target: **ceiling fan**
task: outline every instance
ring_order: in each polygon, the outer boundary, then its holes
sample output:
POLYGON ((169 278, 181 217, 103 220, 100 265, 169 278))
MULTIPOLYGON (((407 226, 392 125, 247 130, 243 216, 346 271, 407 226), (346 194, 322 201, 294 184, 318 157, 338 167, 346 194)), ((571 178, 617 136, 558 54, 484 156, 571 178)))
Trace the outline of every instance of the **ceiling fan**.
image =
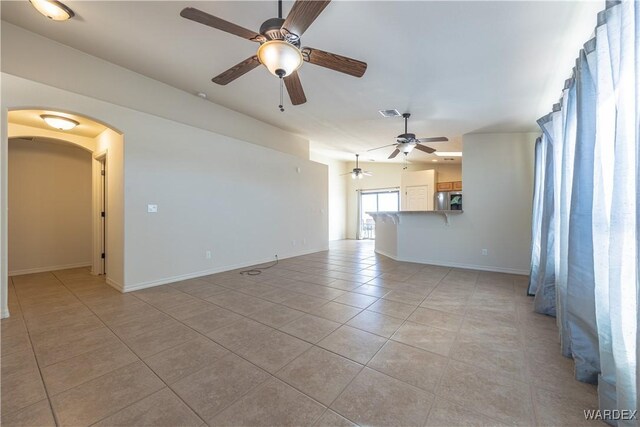
POLYGON ((351 174, 352 179, 362 179, 364 175, 365 176, 370 176, 374 175, 371 172, 367 171, 363 171, 359 166, 359 154, 356 154, 356 167, 351 171, 353 172, 349 172, 339 175, 342 176, 350 174, 351 174))
POLYGON ((446 142, 449 138, 444 137, 416 138, 416 135, 412 133, 408 133, 407 127, 407 123, 411 113, 405 113, 401 115, 405 120, 404 133, 396 137, 396 143, 368 150, 371 151, 392 146, 395 146, 396 148, 387 159, 393 159, 402 151, 406 156, 415 148, 419 150, 430 154, 436 151, 436 150, 425 145, 421 145, 421 143, 430 142, 446 142))
MULTIPOLYGON (((262 64, 274 75, 283 80, 293 105, 300 105, 307 101, 297 71, 304 61, 357 77, 362 77, 368 65, 361 61, 310 47, 301 47, 300 37, 328 5, 331 0, 296 0, 286 19, 282 19, 282 0, 278 0, 278 17, 268 19, 262 24, 258 33, 247 29, 197 9, 189 7, 182 10, 180 15, 185 18, 232 34, 260 44, 257 53, 213 78, 212 82, 223 85, 227 84, 262 64)), ((284 111, 282 104, 282 89, 279 110, 284 111)))

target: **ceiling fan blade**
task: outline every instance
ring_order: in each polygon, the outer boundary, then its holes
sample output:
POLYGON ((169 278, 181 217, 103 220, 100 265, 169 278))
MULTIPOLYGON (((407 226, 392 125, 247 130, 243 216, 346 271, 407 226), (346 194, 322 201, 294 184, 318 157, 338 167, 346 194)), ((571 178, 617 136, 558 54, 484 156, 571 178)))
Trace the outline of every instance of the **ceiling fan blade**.
POLYGON ((431 137, 427 138, 420 138, 416 140, 419 142, 444 142, 448 141, 448 138, 444 137, 431 137))
POLYGON ((430 154, 436 151, 436 150, 430 147, 419 144, 417 144, 416 143, 415 148, 426 153, 428 153, 430 154))
POLYGON ((372 173, 368 171, 364 171, 363 174, 363 175, 368 176, 373 176, 373 174, 372 173))
POLYGON ((255 68, 261 64, 256 56, 252 56, 227 70, 212 79, 213 82, 221 85, 225 85, 231 82, 255 68))
POLYGON ((295 71, 288 76, 284 78, 284 82, 290 97, 291 101, 293 105, 299 105, 305 103, 307 100, 297 71, 295 71))
POLYGON ((388 159, 392 159, 396 157, 400 152, 400 150, 399 149, 395 149, 392 153, 388 158, 388 159))
POLYGON ((331 1, 332 0, 297 0, 292 7, 283 24, 282 27, 287 32, 300 37, 315 20, 331 1))
POLYGON ((394 146, 397 144, 390 144, 388 145, 384 145, 386 146, 379 147, 372 149, 366 150, 368 151, 372 151, 380 149, 385 148, 392 146, 394 146))
POLYGON ((187 7, 180 12, 180 15, 185 18, 235 35, 249 40, 258 42, 265 41, 265 37, 255 32, 204 12, 198 9, 187 7))
POLYGON ((357 77, 362 77, 367 69, 367 63, 347 57, 313 48, 307 47, 302 47, 302 53, 304 60, 310 63, 344 73, 357 77))
POLYGON ((348 172, 346 173, 340 174, 339 176, 351 175, 353 172, 348 172))

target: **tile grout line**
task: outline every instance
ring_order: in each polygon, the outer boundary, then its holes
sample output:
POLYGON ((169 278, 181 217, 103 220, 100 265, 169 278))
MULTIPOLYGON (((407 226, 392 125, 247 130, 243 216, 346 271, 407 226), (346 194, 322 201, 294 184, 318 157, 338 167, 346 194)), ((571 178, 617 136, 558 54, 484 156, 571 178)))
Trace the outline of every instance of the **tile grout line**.
MULTIPOLYGON (((13 283, 13 279, 11 279, 14 286, 14 290, 18 304, 20 308, 20 314, 25 325, 31 348, 36 364, 42 385, 45 391, 45 394, 56 426, 61 426, 56 413, 54 410, 48 388, 44 379, 38 358, 36 355, 34 345, 31 337, 31 333, 29 329, 28 324, 24 316, 24 312, 20 298, 17 292, 15 292, 15 283, 13 283)), ((59 282, 59 279, 52 273, 52 274, 59 282)))
MULTIPOLYGON (((134 354, 136 358, 146 366, 150 372, 170 389, 169 385, 160 377, 155 372, 132 348, 113 331, 93 309, 82 300, 70 289, 66 285, 61 279, 56 276, 62 285, 77 298, 78 298, 83 305, 92 312, 107 329, 130 351, 134 354)), ((113 415, 114 415, 125 409, 130 407, 163 389, 162 388, 146 395, 115 411, 110 413, 104 417, 97 420, 90 425, 93 425, 102 421, 113 415)), ((137 362, 133 362, 122 367, 117 368, 97 377, 75 386, 67 390, 70 390, 84 384, 112 373, 124 367, 132 365, 137 362)), ((187 403, 183 401, 181 397, 174 392, 179 399, 204 423, 206 424, 192 408, 187 403)))

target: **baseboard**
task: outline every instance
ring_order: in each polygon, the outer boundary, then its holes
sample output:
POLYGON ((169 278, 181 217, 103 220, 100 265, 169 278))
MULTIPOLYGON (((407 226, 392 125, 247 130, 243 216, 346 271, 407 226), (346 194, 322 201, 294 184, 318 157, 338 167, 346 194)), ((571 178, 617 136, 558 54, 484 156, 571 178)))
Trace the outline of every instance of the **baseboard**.
POLYGON ((494 272, 511 274, 528 276, 530 272, 527 270, 523 270, 510 268, 491 266, 487 266, 471 264, 438 261, 436 260, 426 260, 404 259, 385 253, 376 249, 375 252, 392 259, 396 261, 405 262, 409 262, 428 265, 432 265, 456 268, 476 270, 494 272))
POLYGON ((107 284, 120 292, 125 292, 124 287, 122 284, 118 283, 111 279, 112 278, 107 277, 105 280, 105 281, 107 284))
POLYGON ((9 271, 8 276, 16 276, 30 274, 45 272, 61 270, 75 268, 86 267, 90 267, 91 263, 82 262, 84 263, 79 263, 63 265, 50 266, 19 270, 9 271))
POLYGON ((395 255, 391 255, 391 254, 381 250, 375 249, 375 253, 377 253, 384 256, 392 259, 396 261, 399 261, 395 255))
MULTIPOLYGON (((122 287, 114 281, 112 284, 108 278, 106 282, 121 292, 130 292, 163 285, 180 281, 192 279, 213 274, 220 273, 241 268, 249 267, 274 261, 274 258, 266 258, 264 259, 254 260, 237 264, 224 266, 206 270, 175 276, 129 285, 122 287)), ((281 260, 291 258, 328 250, 328 246, 319 249, 315 249, 297 252, 293 254, 278 255, 278 259, 281 260)))

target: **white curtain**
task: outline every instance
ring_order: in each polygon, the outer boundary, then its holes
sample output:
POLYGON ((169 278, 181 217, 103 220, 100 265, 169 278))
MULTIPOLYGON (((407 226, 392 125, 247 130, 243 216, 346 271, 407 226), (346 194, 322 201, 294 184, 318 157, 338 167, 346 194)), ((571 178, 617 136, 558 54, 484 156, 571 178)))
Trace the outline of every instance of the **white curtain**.
MULTIPOLYGON (((536 177, 533 218, 530 294, 535 294, 535 311, 557 316, 563 354, 575 358, 577 379, 598 384, 601 409, 638 410, 638 299, 640 292, 638 251, 639 235, 637 227, 640 211, 638 207, 640 108, 640 3, 633 1, 607 2, 607 9, 600 13, 594 39, 586 43, 577 60, 572 79, 567 81, 560 102, 551 113, 538 121, 544 133, 536 146, 536 177)), ((621 426, 638 424, 631 419, 608 420, 621 426)))

